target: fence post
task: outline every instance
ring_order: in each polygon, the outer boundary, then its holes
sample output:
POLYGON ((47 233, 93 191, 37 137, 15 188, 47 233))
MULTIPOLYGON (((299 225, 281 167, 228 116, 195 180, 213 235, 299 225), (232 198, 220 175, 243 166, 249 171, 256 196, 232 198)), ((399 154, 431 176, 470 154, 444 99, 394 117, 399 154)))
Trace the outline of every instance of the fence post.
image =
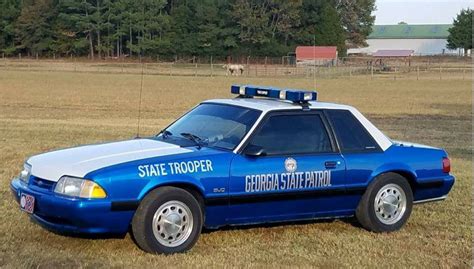
POLYGON ((416 70, 417 74, 417 80, 419 80, 419 66, 417 66, 417 72, 416 70))
POLYGON ((21 60, 21 53, 19 53, 19 60, 21 60))
POLYGON ((250 67, 249 62, 250 56, 247 56, 247 64, 246 62, 247 68, 247 76, 251 75, 250 74, 250 67))
POLYGON ((78 71, 77 70, 76 59, 77 58, 73 56, 73 58, 74 64, 73 62, 74 66, 74 72, 78 71))
POLYGON ((371 64, 371 79, 373 79, 373 74, 374 76, 373 71, 373 64, 371 64))
POLYGON ((352 76, 352 66, 349 66, 349 77, 351 80, 352 76))
POLYGON ((465 73, 466 67, 463 68, 463 73, 462 80, 465 80, 465 73))
POLYGON ((197 65, 197 61, 195 60, 195 56, 193 57, 193 61, 195 64, 195 73, 194 71, 195 78, 197 75, 197 70, 198 66, 197 65))
POLYGON ((267 69, 267 55, 265 58, 264 65, 265 69, 264 67, 265 71, 265 76, 268 76, 267 69))
POLYGON ((213 77, 213 57, 211 54, 210 58, 211 72, 211 77, 213 77))
POLYGON ((394 80, 396 80, 397 68, 398 67, 395 67, 394 78, 394 80))
POLYGON ((257 59, 257 64, 255 66, 255 77, 258 77, 258 69, 259 63, 258 65, 258 61, 257 59))

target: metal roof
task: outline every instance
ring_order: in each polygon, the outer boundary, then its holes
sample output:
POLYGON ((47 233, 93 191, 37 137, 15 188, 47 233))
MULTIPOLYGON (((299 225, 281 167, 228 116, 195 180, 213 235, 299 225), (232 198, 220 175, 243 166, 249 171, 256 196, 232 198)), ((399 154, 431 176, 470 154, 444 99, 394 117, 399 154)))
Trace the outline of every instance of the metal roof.
POLYGON ((371 55, 374 57, 408 57, 414 54, 414 50, 377 50, 376 52, 371 55))
POLYGON ((448 29, 453 26, 450 24, 443 24, 421 25, 400 24, 398 25, 374 25, 372 29, 372 33, 368 37, 368 39, 446 39, 449 34, 448 29))
POLYGON ((335 46, 298 46, 295 51, 297 60, 304 60, 325 59, 332 59, 337 58, 337 47, 335 46))

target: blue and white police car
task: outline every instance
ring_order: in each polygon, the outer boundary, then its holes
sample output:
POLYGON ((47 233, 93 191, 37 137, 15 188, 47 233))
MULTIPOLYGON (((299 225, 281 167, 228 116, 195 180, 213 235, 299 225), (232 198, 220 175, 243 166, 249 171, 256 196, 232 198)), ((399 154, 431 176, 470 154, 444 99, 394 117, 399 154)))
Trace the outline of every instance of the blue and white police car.
POLYGON ((28 212, 33 220, 49 230, 70 233, 126 233, 130 230, 140 248, 151 253, 174 253, 187 251, 196 243, 203 227, 216 228, 227 225, 238 225, 323 218, 356 217, 363 227, 373 232, 388 232, 398 230, 407 222, 414 204, 445 199, 454 182, 447 153, 442 149, 389 139, 356 109, 346 105, 318 102, 316 92, 253 86, 231 86, 231 93, 239 94, 237 98, 209 100, 200 104, 153 137, 64 149, 33 156, 26 160, 23 171, 11 183, 11 189, 22 210, 28 212))

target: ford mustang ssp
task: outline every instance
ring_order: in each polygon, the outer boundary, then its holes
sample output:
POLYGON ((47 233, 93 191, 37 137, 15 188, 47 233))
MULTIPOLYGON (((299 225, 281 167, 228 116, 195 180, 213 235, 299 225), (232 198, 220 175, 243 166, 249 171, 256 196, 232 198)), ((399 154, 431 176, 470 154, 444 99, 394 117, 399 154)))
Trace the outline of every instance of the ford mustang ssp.
POLYGON ((399 229, 407 222, 414 204, 445 199, 454 183, 454 178, 450 173, 450 160, 443 149, 392 140, 380 131, 355 108, 338 104, 318 102, 316 92, 266 87, 234 85, 230 91, 238 96, 233 99, 209 100, 201 103, 153 137, 64 149, 33 156, 25 161, 23 170, 11 183, 11 190, 21 209, 29 214, 35 222, 50 230, 66 233, 132 233, 138 246, 146 252, 167 254, 187 251, 196 243, 203 227, 216 228, 227 225, 239 225, 325 218, 355 217, 365 229, 375 232, 391 232, 399 229))

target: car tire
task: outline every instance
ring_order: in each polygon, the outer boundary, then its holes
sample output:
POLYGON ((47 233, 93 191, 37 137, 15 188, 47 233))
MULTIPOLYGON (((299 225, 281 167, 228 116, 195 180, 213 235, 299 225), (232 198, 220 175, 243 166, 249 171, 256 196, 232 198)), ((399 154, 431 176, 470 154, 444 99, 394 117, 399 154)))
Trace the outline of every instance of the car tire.
POLYGON ((162 187, 150 192, 141 202, 132 220, 132 230, 133 236, 138 246, 143 250, 150 253, 163 254, 169 254, 185 252, 192 248, 197 241, 200 235, 203 223, 203 214, 199 203, 194 196, 185 190, 173 187, 162 187))
POLYGON ((390 232, 398 230, 406 223, 411 213, 413 204, 413 194, 409 183, 404 177, 396 173, 389 172, 378 176, 369 186, 363 195, 356 210, 356 217, 360 224, 366 229, 375 232, 390 232))

